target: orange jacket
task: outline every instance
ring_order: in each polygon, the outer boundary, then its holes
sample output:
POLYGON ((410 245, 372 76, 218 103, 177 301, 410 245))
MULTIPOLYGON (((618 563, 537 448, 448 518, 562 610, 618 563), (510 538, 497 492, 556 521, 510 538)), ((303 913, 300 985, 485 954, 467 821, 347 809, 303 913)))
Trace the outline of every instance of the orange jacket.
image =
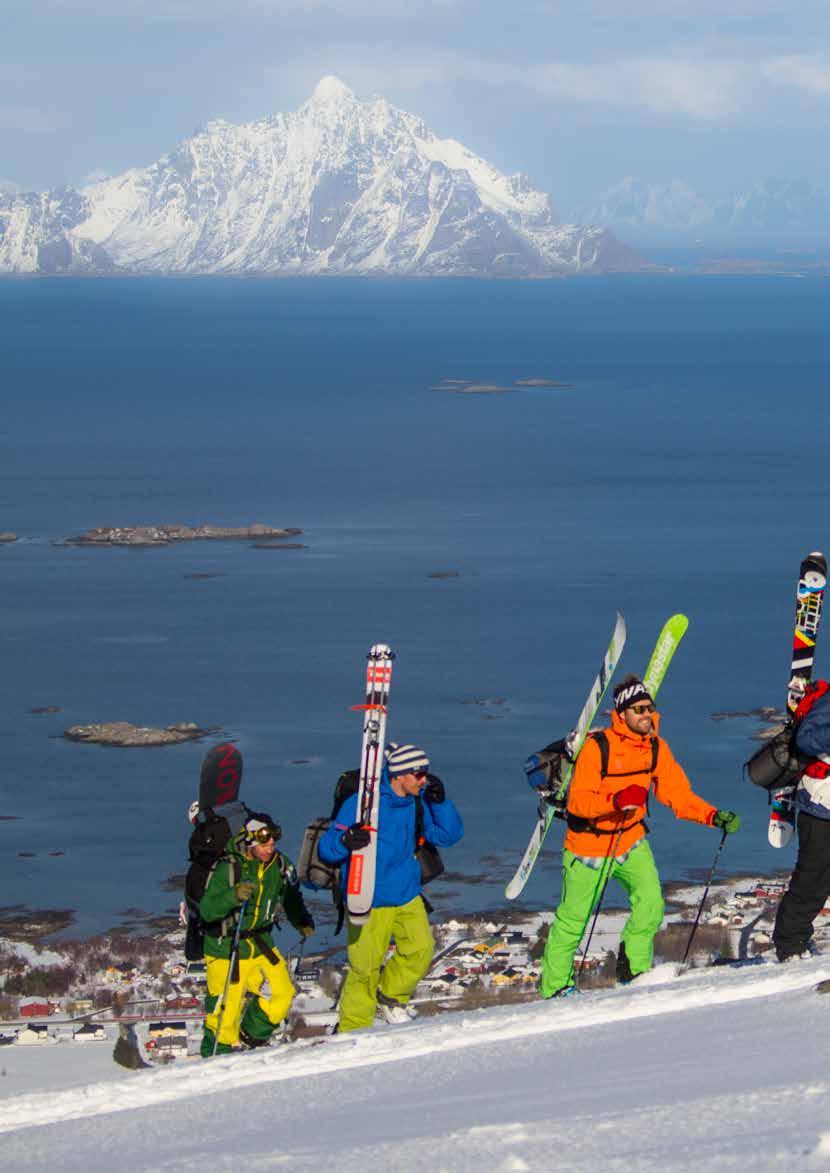
MULTIPOLYGON (((592 821, 597 829, 575 830, 569 826, 564 843, 566 849, 579 856, 601 858, 608 853, 620 828, 624 828, 615 851, 616 856, 625 853, 644 836, 645 805, 629 811, 619 812, 613 806, 614 795, 631 784, 651 787, 651 792, 678 817, 709 825, 717 809, 694 793, 687 777, 664 740, 660 737, 656 771, 651 777, 652 748, 651 739, 632 732, 617 713, 613 711, 611 727, 605 730, 609 746, 608 775, 602 778, 600 746, 590 737, 579 754, 570 785, 568 797, 568 814, 592 821)), ((653 715, 653 737, 658 735, 659 717, 656 711, 653 715)))

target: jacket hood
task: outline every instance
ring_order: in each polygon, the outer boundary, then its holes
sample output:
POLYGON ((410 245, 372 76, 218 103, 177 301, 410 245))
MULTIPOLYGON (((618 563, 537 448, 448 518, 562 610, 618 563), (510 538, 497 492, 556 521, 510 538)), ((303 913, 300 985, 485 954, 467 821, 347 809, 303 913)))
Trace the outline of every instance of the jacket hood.
POLYGON ((649 741, 650 737, 659 736, 660 714, 655 710, 652 714, 652 729, 650 734, 645 736, 637 734, 630 730, 622 716, 614 710, 611 716, 611 728, 620 737, 634 744, 640 744, 649 741))

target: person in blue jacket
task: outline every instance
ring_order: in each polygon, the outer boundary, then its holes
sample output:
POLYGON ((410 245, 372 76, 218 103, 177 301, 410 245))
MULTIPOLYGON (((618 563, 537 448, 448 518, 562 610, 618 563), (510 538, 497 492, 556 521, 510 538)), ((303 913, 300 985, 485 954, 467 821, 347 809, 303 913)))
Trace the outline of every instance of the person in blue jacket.
MULTIPOLYGON (((415 854, 416 800, 422 804, 424 839, 438 847, 449 847, 461 840, 464 825, 441 780, 429 774, 429 759, 418 746, 391 744, 381 775, 374 902, 367 922, 353 925, 347 916, 348 968, 339 1003, 339 1032, 370 1027, 378 1011, 386 1021, 395 1024, 408 1021, 412 1012, 406 1006, 414 989, 430 966, 435 946, 421 889, 421 868, 415 854), (383 964, 392 939, 396 948, 387 962, 383 964)), ((357 822, 357 795, 345 800, 318 846, 320 858, 329 864, 343 864, 343 889, 351 852, 369 845, 370 831, 357 822)))
POLYGON ((779 962, 810 955, 814 922, 830 897, 830 683, 820 679, 809 686, 795 713, 796 725, 795 744, 806 761, 794 795, 797 818, 798 849, 795 867, 777 912, 772 938, 779 962))

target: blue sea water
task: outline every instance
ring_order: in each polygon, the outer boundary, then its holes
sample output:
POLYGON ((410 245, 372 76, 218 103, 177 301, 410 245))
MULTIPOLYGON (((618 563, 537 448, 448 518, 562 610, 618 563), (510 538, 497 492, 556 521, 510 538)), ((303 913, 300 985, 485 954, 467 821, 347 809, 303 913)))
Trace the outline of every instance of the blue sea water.
MULTIPOLYGON (((430 889, 442 912, 504 907, 502 889, 529 836, 535 808, 520 767, 527 754, 573 725, 620 607, 630 628, 623 669, 641 671, 664 618, 683 610, 692 622, 661 695, 662 728, 701 795, 742 812, 744 827, 723 852, 726 869, 766 871, 790 866, 793 855, 767 846, 765 797, 741 780, 741 764, 752 750, 753 720, 712 721, 711 714, 784 701, 798 561, 807 550, 830 546, 823 446, 828 424, 828 284, 820 280, 655 277, 536 282, 398 281, 67 280, 0 282, 0 529, 18 532, 19 543, 0 548, 3 758, 0 821, 4 904, 74 908, 79 934, 115 925, 130 906, 158 913, 177 901, 160 882, 184 869, 188 809, 208 743, 152 750, 115 750, 69 743, 60 734, 73 723, 119 719, 152 725, 190 719, 235 738, 245 757, 244 798, 282 821, 285 849, 295 856, 307 818, 327 812, 334 779, 358 760, 364 655, 379 638, 396 648, 389 734, 424 745, 465 817, 466 839, 446 857, 451 876, 430 889), (180 545, 158 550, 58 548, 49 543, 92 526, 178 521, 302 526, 306 549, 274 553, 238 543, 180 545), (431 389, 447 378, 504 385, 537 376, 573 384, 498 395, 456 395, 431 389)), ((717 842, 713 833, 657 810, 651 841, 664 879, 680 879, 708 866, 717 842)), ((555 830, 523 905, 550 908, 558 892, 559 830, 555 830)))

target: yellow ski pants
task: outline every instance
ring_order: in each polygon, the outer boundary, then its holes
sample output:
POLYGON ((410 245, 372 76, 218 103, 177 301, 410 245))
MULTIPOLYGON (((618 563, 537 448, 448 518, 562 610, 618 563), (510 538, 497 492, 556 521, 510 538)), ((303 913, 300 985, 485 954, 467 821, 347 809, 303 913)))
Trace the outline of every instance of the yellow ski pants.
POLYGON ((434 953, 435 945, 423 899, 419 896, 402 906, 373 908, 366 923, 354 926, 348 919, 348 971, 339 1001, 339 1031, 344 1032, 371 1026, 374 1019, 378 989, 386 996, 404 1005, 428 969, 434 953), (383 964, 390 942, 393 938, 396 948, 388 961, 383 964))
MULTIPOLYGON (((246 994, 256 995, 259 1008, 274 1027, 286 1017, 294 997, 295 991, 289 976, 287 965, 275 949, 278 961, 275 966, 263 955, 239 960, 239 982, 229 984, 224 1012, 218 1007, 222 1021, 218 1042, 234 1046, 239 1042, 239 1031, 246 994), (267 981, 269 992, 266 996, 260 992, 267 981)), ((213 1005, 205 1020, 205 1028, 215 1034, 219 1019, 215 1012, 227 979, 229 960, 215 957, 205 957, 208 997, 208 1005, 213 1005)))

